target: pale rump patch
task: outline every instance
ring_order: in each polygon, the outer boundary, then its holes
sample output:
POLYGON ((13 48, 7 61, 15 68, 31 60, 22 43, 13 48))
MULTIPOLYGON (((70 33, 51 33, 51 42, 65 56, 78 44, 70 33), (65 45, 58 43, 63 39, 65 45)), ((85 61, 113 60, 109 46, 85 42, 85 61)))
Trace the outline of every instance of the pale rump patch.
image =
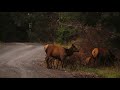
POLYGON ((44 50, 46 50, 48 46, 48 44, 44 46, 44 50))
POLYGON ((94 48, 92 52, 92 54, 94 58, 97 57, 97 56, 99 52, 98 48, 94 48))

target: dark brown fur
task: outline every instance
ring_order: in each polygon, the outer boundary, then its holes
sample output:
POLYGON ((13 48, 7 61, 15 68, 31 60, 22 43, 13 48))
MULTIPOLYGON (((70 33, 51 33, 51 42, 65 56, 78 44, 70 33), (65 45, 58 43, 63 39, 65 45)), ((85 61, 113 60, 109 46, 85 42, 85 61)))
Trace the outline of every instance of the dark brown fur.
POLYGON ((108 66, 108 65, 113 65, 113 62, 115 57, 109 49, 106 49, 106 48, 95 48, 95 49, 93 49, 94 50, 94 54, 92 53, 93 57, 95 60, 94 63, 97 63, 98 66, 100 66, 100 65, 107 65, 108 66), (97 52, 97 53, 96 53, 97 52), (95 54, 95 55, 94 55, 95 54))

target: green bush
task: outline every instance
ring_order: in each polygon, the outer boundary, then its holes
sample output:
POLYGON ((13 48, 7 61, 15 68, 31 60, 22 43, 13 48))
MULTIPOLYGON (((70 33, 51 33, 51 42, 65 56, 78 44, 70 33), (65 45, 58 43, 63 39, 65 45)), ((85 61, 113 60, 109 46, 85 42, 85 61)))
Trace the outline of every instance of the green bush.
POLYGON ((70 42, 70 37, 75 33, 75 29, 72 29, 68 27, 59 27, 59 29, 57 31, 57 37, 56 41, 63 44, 63 43, 67 43, 70 42))

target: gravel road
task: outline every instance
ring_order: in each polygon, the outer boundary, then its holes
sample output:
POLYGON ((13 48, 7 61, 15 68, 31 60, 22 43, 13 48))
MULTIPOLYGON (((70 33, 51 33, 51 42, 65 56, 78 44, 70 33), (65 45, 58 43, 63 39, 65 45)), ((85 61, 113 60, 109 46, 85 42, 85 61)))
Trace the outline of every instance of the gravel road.
MULTIPOLYGON (((75 76, 76 74, 65 71, 60 70, 48 69, 46 68, 45 61, 45 54, 44 49, 42 44, 38 43, 5 43, 3 44, 4 43, 0 44, 0 78, 75 78, 80 76, 82 75, 76 76, 75 76)), ((82 77, 84 76, 83 74, 82 77)))

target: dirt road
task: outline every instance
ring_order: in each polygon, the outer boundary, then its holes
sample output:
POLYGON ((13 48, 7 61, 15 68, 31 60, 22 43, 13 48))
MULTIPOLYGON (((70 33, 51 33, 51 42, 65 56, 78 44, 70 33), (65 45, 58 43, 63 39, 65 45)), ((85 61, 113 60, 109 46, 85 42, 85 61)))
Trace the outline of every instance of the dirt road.
POLYGON ((57 70, 49 69, 46 68, 44 60, 45 58, 45 54, 44 50, 43 45, 42 45, 38 43, 6 43, 4 44, 0 44, 0 78, 71 78, 76 77, 73 74, 66 71, 57 70))

